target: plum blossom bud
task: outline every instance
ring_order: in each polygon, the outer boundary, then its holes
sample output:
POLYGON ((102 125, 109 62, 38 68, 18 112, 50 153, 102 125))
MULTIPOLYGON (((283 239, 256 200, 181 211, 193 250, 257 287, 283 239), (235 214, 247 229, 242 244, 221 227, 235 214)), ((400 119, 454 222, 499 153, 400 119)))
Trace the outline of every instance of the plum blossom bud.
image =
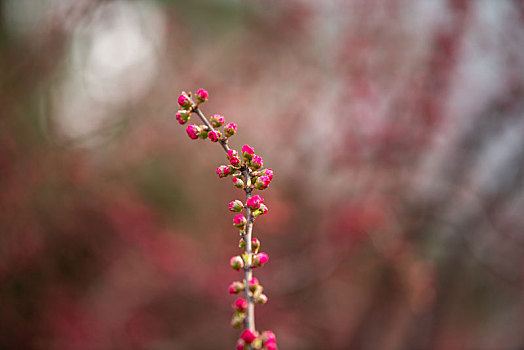
POLYGON ((271 331, 264 331, 261 336, 261 339, 264 344, 275 343, 276 343, 276 338, 275 334, 271 331))
POLYGON ((252 210, 255 210, 259 208, 262 203, 263 203, 264 199, 258 195, 255 195, 247 199, 247 207, 252 210))
POLYGON ((246 317, 244 313, 238 313, 234 315, 231 321, 231 326, 236 329, 240 329, 243 326, 245 318, 246 317))
POLYGON ((200 132, 199 137, 204 140, 205 139, 208 137, 209 129, 208 130, 207 126, 201 125, 200 128, 200 132))
POLYGON ((244 145, 242 148, 242 152, 243 158, 246 162, 249 162, 252 158, 254 154, 254 149, 248 145, 244 145))
POLYGON ((234 135, 236 133, 237 129, 237 125, 234 123, 227 123, 229 124, 225 125, 224 130, 226 137, 230 137, 234 135))
POLYGON ((256 297, 255 298, 255 302, 258 304, 262 304, 263 306, 263 304, 267 303, 268 299, 268 298, 265 294, 261 294, 256 297))
POLYGON ((195 139, 197 139, 201 131, 201 130, 198 126, 194 125, 188 125, 186 129, 186 131, 189 137, 194 140, 195 139))
POLYGON ((233 177, 232 180, 235 187, 239 188, 243 188, 244 186, 244 182, 240 179, 236 177, 233 177))
POLYGON ((207 91, 203 89, 199 89, 196 93, 196 98, 198 102, 198 103, 202 103, 206 101, 207 101, 208 97, 208 93, 207 91))
POLYGON ((253 155, 250 165, 255 169, 259 169, 263 166, 263 162, 262 158, 256 155, 253 155))
POLYGON ((252 278, 252 279, 248 281, 248 285, 249 289, 251 292, 255 292, 260 284, 257 278, 252 278))
POLYGON ((191 105, 191 101, 185 92, 181 92, 183 93, 179 95, 178 99, 178 103, 183 109, 188 110, 190 109, 191 105))
POLYGON ((245 227, 247 220, 244 215, 239 214, 234 217, 234 221, 233 225, 239 228, 239 229, 243 229, 245 227))
POLYGON ((257 338, 258 334, 257 334, 258 332, 247 329, 246 330, 245 329, 241 335, 241 339, 247 344, 250 344, 257 338))
POLYGON ((236 350, 246 350, 245 343, 242 339, 240 339, 237 341, 236 350))
POLYGON ((210 131, 208 134, 209 139, 213 142, 217 142, 220 138, 221 136, 221 132, 218 130, 213 130, 215 131, 210 131))
POLYGON ((191 113, 189 111, 183 110, 179 110, 175 115, 177 121, 182 125, 186 123, 189 119, 191 113))
POLYGON ((235 256, 230 259, 230 265, 233 269, 238 271, 244 267, 244 261, 241 256, 235 256))
POLYGON ((223 125, 225 121, 225 120, 224 116, 217 114, 215 114, 210 117, 210 121, 211 125, 215 128, 217 128, 223 125))
POLYGON ((221 178, 227 177, 231 172, 231 168, 229 166, 223 165, 217 168, 216 174, 221 178))
POLYGON ((267 254, 262 252, 255 255, 253 259, 253 267, 259 267, 264 265, 269 259, 268 255, 267 254))
POLYGON ((276 343, 269 343, 267 344, 266 345, 266 350, 278 350, 276 343))
POLYGON ((272 169, 265 169, 263 173, 272 181, 273 177, 273 173, 272 169))
POLYGON ((229 285, 228 290, 230 294, 237 294, 240 292, 244 290, 244 285, 242 282, 236 281, 234 282, 233 282, 229 285))
POLYGON ((241 211, 244 207, 242 202, 240 200, 236 200, 229 203, 229 210, 233 212, 237 212, 241 211))
POLYGON ((238 298, 235 302, 233 306, 238 312, 244 312, 248 307, 248 303, 245 299, 241 298, 238 298))
POLYGON ((260 248, 260 240, 257 238, 253 238, 252 241, 252 250, 256 253, 257 253, 259 248, 260 248))
POLYGON ((268 207, 265 205, 264 204, 260 204, 259 208, 255 211, 254 212, 253 214, 255 217, 261 215, 266 214, 268 211, 268 207))
POLYGON ((230 161, 231 165, 235 166, 239 166, 240 164, 240 158, 238 157, 238 153, 236 150, 230 149, 227 153, 227 157, 230 161))
POLYGON ((263 190, 267 188, 271 182, 271 179, 267 176, 262 176, 258 178, 257 179, 255 183, 255 188, 259 190, 263 190))

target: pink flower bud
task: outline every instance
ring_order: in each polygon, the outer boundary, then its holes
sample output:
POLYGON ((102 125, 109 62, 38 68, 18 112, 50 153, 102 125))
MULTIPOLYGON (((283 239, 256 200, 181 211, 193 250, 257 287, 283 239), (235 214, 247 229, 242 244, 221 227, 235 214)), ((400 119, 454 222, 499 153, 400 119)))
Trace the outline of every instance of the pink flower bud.
POLYGON ((245 346, 245 342, 241 339, 239 339, 236 346, 236 350, 246 350, 245 346))
POLYGON ((242 202, 240 200, 236 200, 229 203, 229 210, 233 212, 237 212, 241 211, 244 207, 242 202))
POLYGON ((236 329, 240 329, 244 325, 244 321, 246 316, 245 313, 238 313, 234 315, 231 321, 231 326, 236 329))
POLYGON ((176 114, 175 116, 177 121, 182 125, 186 123, 189 119, 191 113, 189 111, 183 110, 179 110, 176 114))
POLYGON ((236 133, 237 129, 237 125, 234 123, 227 123, 229 124, 225 125, 224 130, 226 137, 230 137, 234 135, 236 133))
POLYGON ((269 343, 267 344, 266 345, 266 350, 278 350, 276 343, 269 343))
POLYGON ((268 207, 266 205, 262 204, 261 203, 259 207, 254 213, 253 212, 254 216, 257 216, 265 214, 268 212, 268 207))
POLYGON ((251 330, 247 329, 246 330, 245 329, 241 335, 241 339, 247 344, 250 344, 256 339, 258 335, 256 331, 255 332, 251 330))
POLYGON ((215 114, 210 117, 210 121, 211 125, 215 128, 222 126, 224 124, 225 120, 224 116, 217 114, 215 114))
POLYGON ((264 265, 269 259, 268 255, 267 254, 262 252, 255 255, 253 259, 253 267, 259 267, 264 265))
POLYGON ((245 241, 242 237, 239 241, 239 248, 241 249, 245 249, 245 241))
POLYGON ((229 166, 223 165, 218 167, 216 172, 219 177, 222 178, 226 177, 231 173, 231 169, 229 166))
POLYGON ((185 92, 183 92, 178 98, 178 104, 184 109, 188 110, 191 106, 191 102, 189 98, 185 92))
POLYGON ((244 290, 244 285, 242 282, 236 281, 234 282, 233 282, 229 285, 228 290, 230 294, 237 294, 240 292, 244 290))
POLYGON ((262 158, 256 155, 253 155, 250 165, 255 169, 259 169, 263 166, 263 162, 262 158))
POLYGON ((196 98, 198 102, 198 103, 202 103, 206 101, 207 101, 208 97, 208 93, 207 91, 203 89, 199 89, 196 93, 196 98))
POLYGON ((275 334, 271 331, 264 331, 261 336, 261 337, 263 344, 277 343, 276 342, 276 338, 275 334))
POLYGON ((232 180, 235 187, 239 188, 243 188, 244 186, 244 182, 240 179, 236 177, 233 177, 232 180))
POLYGON ((252 241, 252 250, 256 253, 260 247, 260 240, 257 238, 253 238, 252 241))
POLYGON ((267 303, 268 299, 268 297, 264 294, 260 294, 255 298, 255 302, 262 305, 267 303))
POLYGON ((248 145, 244 145, 242 148, 242 152, 244 160, 247 162, 249 162, 252 158, 254 154, 254 149, 248 145))
POLYGON ((264 173, 272 182, 273 177, 273 173, 272 169, 266 169, 265 168, 264 173))
POLYGON ((220 138, 221 136, 221 132, 218 130, 213 130, 215 131, 210 131, 208 134, 209 139, 213 142, 217 142, 220 138))
POLYGON ((251 292, 255 292, 259 285, 259 282, 257 278, 252 278, 252 279, 248 281, 248 285, 249 289, 251 292))
POLYGON ((241 256, 235 256, 230 259, 230 265, 233 269, 238 271, 244 267, 244 262, 241 256))
POLYGON ((186 131, 188 135, 191 139, 197 139, 201 130, 200 129, 198 126, 194 125, 188 125, 186 129, 186 131))
POLYGON ((257 179, 255 183, 255 188, 259 190, 263 190, 267 188, 271 182, 271 179, 267 176, 262 176, 258 178, 257 179))
POLYGON ((242 229, 245 227, 247 220, 244 216, 244 215, 239 214, 234 217, 234 226, 238 227, 238 228, 242 229))
POLYGON ((258 195, 255 195, 247 199, 247 207, 252 210, 255 210, 259 208, 261 204, 262 202, 263 204, 264 199, 258 195))
POLYGON ((248 303, 245 299, 241 298, 238 298, 235 302, 233 306, 238 312, 244 312, 248 307, 248 303))

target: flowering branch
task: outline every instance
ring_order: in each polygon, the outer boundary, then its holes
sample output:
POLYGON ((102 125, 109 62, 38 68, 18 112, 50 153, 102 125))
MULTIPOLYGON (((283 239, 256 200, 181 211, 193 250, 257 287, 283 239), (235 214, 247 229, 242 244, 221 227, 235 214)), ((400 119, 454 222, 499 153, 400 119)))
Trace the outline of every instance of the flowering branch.
POLYGON ((246 210, 246 216, 237 213, 233 220, 233 225, 239 229, 240 236, 239 247, 244 250, 244 254, 235 256, 230 259, 230 266, 237 271, 244 270, 244 281, 234 281, 229 285, 229 294, 245 293, 245 299, 239 297, 233 305, 235 311, 231 323, 234 328, 244 328, 236 347, 237 350, 249 350, 253 349, 272 350, 277 350, 276 339, 272 331, 257 332, 255 325, 255 303, 265 304, 268 300, 258 279, 253 277, 253 269, 264 265, 269 259, 267 253, 259 252, 260 240, 253 237, 253 225, 256 217, 267 213, 268 209, 263 203, 264 199, 258 195, 252 195, 253 190, 265 190, 273 179, 273 171, 269 169, 263 169, 263 159, 254 153, 254 149, 248 145, 242 146, 241 153, 229 147, 227 140, 237 132, 237 125, 233 123, 226 124, 222 132, 218 129, 225 124, 225 119, 222 115, 213 114, 208 121, 198 106, 207 100, 208 92, 200 88, 196 93, 196 102, 192 100, 191 93, 183 92, 178 98, 178 102, 181 108, 176 114, 177 121, 181 124, 186 124, 189 120, 192 113, 196 114, 204 125, 187 125, 186 132, 191 139, 209 139, 213 142, 218 142, 225 151, 230 164, 219 166, 216 172, 220 178, 232 176, 233 185, 244 190, 246 198, 245 203, 240 200, 236 200, 229 203, 229 210, 236 213, 246 210))

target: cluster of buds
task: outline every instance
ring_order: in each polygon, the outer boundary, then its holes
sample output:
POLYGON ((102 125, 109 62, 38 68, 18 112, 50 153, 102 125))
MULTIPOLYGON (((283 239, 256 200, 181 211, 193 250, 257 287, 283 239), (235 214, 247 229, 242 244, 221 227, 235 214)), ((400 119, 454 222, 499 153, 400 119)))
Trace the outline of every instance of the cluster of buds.
POLYGON ((186 132, 191 139, 204 139, 208 138, 213 142, 219 142, 226 152, 226 157, 229 164, 219 166, 215 172, 221 179, 231 175, 234 187, 243 189, 246 196, 245 202, 238 199, 229 203, 229 210, 237 214, 233 217, 233 226, 238 228, 240 236, 239 247, 245 252, 230 259, 230 267, 237 271, 243 270, 244 276, 243 281, 235 281, 230 284, 228 290, 230 294, 244 293, 244 298, 239 298, 233 303, 234 314, 230 324, 235 328, 245 328, 237 343, 237 350, 259 349, 264 350, 277 350, 275 334, 271 331, 257 332, 254 326, 254 304, 265 304, 268 300, 258 279, 252 276, 253 269, 262 266, 268 262, 269 256, 263 252, 259 252, 260 246, 260 239, 252 237, 252 229, 255 218, 268 212, 268 208, 264 203, 264 198, 251 194, 255 190, 266 190, 273 179, 273 171, 264 167, 263 159, 248 145, 244 145, 240 152, 229 148, 228 139, 237 132, 237 125, 233 123, 226 124, 224 116, 219 114, 212 115, 208 121, 199 109, 199 105, 208 100, 208 92, 200 88, 195 94, 196 102, 192 100, 191 93, 182 92, 178 98, 178 103, 181 109, 176 113, 176 120, 181 124, 186 124, 189 120, 192 113, 196 113, 204 124, 198 125, 194 124, 186 126, 186 132), (245 210, 245 214, 240 213, 245 210))
POLYGON ((275 334, 271 331, 265 331, 260 334, 258 332, 247 329, 248 330, 244 330, 237 342, 237 350, 257 349, 268 350, 277 350, 276 339, 275 334))
MULTIPOLYGON (((229 123, 225 125, 225 120, 224 116, 218 114, 214 114, 207 123, 199 125, 194 124, 186 126, 186 132, 191 139, 208 139, 214 142, 226 143, 227 139, 235 134, 238 126, 234 123, 229 123), (224 126, 222 131, 217 128, 224 126)), ((177 99, 181 109, 175 113, 176 120, 182 125, 187 123, 190 119, 192 113, 199 113, 198 107, 202 103, 208 100, 208 91, 200 89, 195 93, 196 99, 195 103, 191 98, 191 93, 182 92, 177 99)))

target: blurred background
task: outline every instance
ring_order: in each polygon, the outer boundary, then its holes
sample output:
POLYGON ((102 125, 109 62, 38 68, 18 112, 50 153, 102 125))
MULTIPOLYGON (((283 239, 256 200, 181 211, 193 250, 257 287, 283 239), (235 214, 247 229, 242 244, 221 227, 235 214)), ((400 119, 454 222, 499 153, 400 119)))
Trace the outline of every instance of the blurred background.
POLYGON ((427 349, 524 350, 524 4, 517 0, 286 0, 196 0, 186 1, 2 0, 0 12, 0 349, 233 349, 240 331, 229 328, 234 297, 227 294, 227 285, 241 275, 228 267, 229 257, 238 254, 238 236, 226 204, 244 193, 215 175, 216 167, 226 162, 222 149, 208 141, 192 141, 174 119, 179 91, 206 88, 211 96, 202 109, 207 116, 217 112, 239 125, 239 132, 230 141, 235 149, 248 142, 276 174, 270 189, 263 193, 270 212, 256 221, 255 232, 271 262, 255 272, 271 300, 256 310, 257 328, 276 332, 280 349, 427 349))

